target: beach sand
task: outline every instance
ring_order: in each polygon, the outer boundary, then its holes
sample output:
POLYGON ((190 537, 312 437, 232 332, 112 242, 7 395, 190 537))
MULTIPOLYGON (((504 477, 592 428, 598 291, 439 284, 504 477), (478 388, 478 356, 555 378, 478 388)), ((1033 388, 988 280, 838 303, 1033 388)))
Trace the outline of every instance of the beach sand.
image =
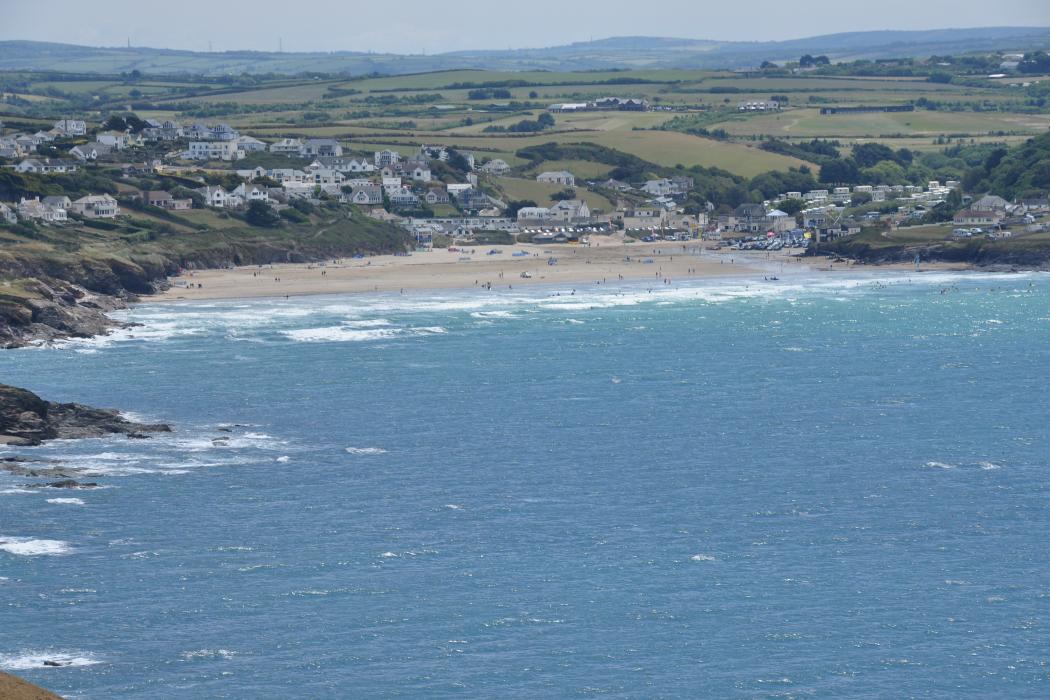
POLYGON ((754 257, 745 264, 745 256, 728 251, 700 250, 699 242, 625 243, 621 237, 592 238, 592 245, 554 245, 474 246, 451 252, 443 248, 404 256, 385 255, 308 264, 282 264, 193 271, 172 279, 172 288, 150 299, 159 301, 270 297, 365 292, 409 292, 418 290, 488 288, 505 290, 539 284, 584 287, 600 282, 612 284, 622 279, 652 279, 653 288, 689 279, 761 273, 754 257), (558 264, 547 264, 552 257, 558 264), (487 254, 496 249, 500 254, 487 254))
MULTIPOLYGON (((303 264, 283 264, 191 271, 171 279, 172 286, 166 292, 150 297, 151 301, 200 300, 378 292, 410 293, 421 290, 487 288, 503 290, 541 284, 581 289, 626 280, 650 280, 654 289, 687 281, 707 278, 760 276, 799 272, 836 272, 862 268, 815 258, 799 259, 797 251, 763 252, 740 252, 726 248, 716 251, 712 242, 703 247, 699 241, 645 243, 626 241, 620 236, 594 236, 590 245, 559 244, 555 245, 473 246, 454 251, 439 249, 402 256, 386 255, 303 264)), ((911 265, 886 266, 912 270, 911 265)))

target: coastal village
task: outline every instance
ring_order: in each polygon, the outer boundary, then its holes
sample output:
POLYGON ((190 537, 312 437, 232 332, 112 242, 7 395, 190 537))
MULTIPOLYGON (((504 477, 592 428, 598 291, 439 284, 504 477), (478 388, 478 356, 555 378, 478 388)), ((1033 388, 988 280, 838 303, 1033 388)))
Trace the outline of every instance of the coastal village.
MULTIPOLYGON (((506 161, 440 145, 423 145, 409 153, 399 150, 362 151, 346 138, 258 138, 223 123, 183 123, 138 118, 131 114, 99 124, 72 117, 56 120, 51 128, 29 133, 0 125, 0 168, 49 179, 85 173, 110 173, 116 186, 105 192, 90 192, 74 198, 56 188, 54 194, 0 202, 0 223, 62 226, 71 221, 117 219, 130 209, 178 212, 208 208, 243 217, 251 225, 273 225, 283 217, 295 221, 295 208, 327 201, 348 205, 347 209, 404 227, 420 249, 470 242, 524 242, 560 244, 586 241, 590 235, 618 232, 640 241, 701 239, 714 241, 748 239, 751 246, 807 246, 810 242, 850 236, 873 224, 894 228, 921 221, 928 211, 954 196, 962 206, 954 216, 953 237, 1008 237, 1049 230, 1050 202, 1044 199, 1010 202, 998 196, 963 193, 959 181, 932 181, 925 185, 859 185, 783 193, 766 201, 741 204, 731 209, 708 202, 701 210, 687 211, 682 202, 695 186, 691 176, 677 176, 629 182, 612 178, 585 180, 566 170, 536 173, 535 182, 560 188, 548 202, 508 201, 499 195, 499 179, 519 174, 506 161), (121 183, 132 176, 178 184, 166 189, 138 189, 121 183), (617 206, 607 211, 590 205, 580 191, 599 193, 617 206)), ((606 97, 592 102, 550 105, 550 114, 594 110, 648 111, 654 108, 646 100, 606 97)), ((777 102, 740 103, 740 110, 778 110, 777 102)))

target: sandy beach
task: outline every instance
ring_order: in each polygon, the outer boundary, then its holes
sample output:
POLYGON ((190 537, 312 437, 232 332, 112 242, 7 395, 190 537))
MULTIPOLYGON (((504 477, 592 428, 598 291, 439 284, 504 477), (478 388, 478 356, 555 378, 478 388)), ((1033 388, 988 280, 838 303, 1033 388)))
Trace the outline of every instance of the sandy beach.
MULTIPOLYGON (((699 241, 650 243, 623 242, 622 237, 603 237, 589 245, 555 245, 476 246, 453 251, 442 249, 405 255, 384 255, 307 264, 284 264, 192 271, 171 279, 172 288, 150 299, 163 301, 269 297, 366 292, 392 292, 454 288, 507 289, 539 284, 587 286, 627 279, 651 279, 654 287, 688 279, 759 274, 766 264, 771 271, 778 261, 727 250, 701 249, 699 241)), ((800 265, 792 259, 784 264, 800 265)))
MULTIPOLYGON (((583 288, 625 280, 651 280, 654 288, 696 279, 805 272, 836 272, 863 267, 829 262, 821 258, 798 259, 796 251, 778 252, 715 250, 712 243, 701 245, 700 241, 643 243, 623 241, 622 235, 592 239, 591 245, 555 245, 475 246, 454 250, 438 249, 406 255, 385 255, 326 261, 322 263, 249 266, 228 269, 188 271, 182 276, 171 278, 172 288, 150 299, 156 301, 250 298, 373 292, 410 292, 429 289, 510 289, 533 285, 560 285, 583 288)), ((911 270, 911 265, 887 266, 911 270)))

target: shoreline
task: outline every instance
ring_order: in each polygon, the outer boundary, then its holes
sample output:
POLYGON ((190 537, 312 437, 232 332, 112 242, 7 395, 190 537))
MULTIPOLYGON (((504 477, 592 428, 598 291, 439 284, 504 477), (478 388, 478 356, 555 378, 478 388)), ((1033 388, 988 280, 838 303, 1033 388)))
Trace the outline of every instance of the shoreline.
MULTIPOLYGON (((787 252, 738 251, 705 247, 701 241, 638 243, 612 238, 590 246, 540 246, 532 244, 477 246, 451 252, 441 249, 402 255, 384 255, 309 263, 288 263, 190 271, 169 279, 170 287, 161 293, 141 297, 137 304, 371 293, 407 293, 442 290, 504 291, 542 285, 592 289, 619 282, 651 280, 653 289, 671 287, 686 281, 755 276, 774 277, 802 272, 814 274, 880 270, 912 270, 912 264, 868 265, 829 262, 820 258, 806 258, 787 252)), ((921 270, 968 270, 970 265, 929 263, 921 266, 921 270)))

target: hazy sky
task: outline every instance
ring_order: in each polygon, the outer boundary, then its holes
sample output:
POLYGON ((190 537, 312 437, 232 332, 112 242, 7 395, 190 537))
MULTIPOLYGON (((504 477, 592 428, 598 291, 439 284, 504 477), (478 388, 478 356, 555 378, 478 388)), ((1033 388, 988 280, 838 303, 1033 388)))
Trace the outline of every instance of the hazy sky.
POLYGON ((844 31, 996 26, 1050 26, 1050 0, 887 0, 843 2, 832 0, 738 0, 734 2, 683 0, 643 3, 633 0, 396 0, 385 2, 350 0, 311 0, 295 3, 273 0, 181 0, 151 4, 140 0, 0 0, 0 39, 27 39, 101 46, 124 45, 130 37, 132 45, 207 50, 210 41, 215 50, 242 49, 276 50, 281 39, 285 51, 344 50, 408 53, 435 53, 454 50, 543 47, 612 36, 635 35, 734 40, 789 39, 844 31))

